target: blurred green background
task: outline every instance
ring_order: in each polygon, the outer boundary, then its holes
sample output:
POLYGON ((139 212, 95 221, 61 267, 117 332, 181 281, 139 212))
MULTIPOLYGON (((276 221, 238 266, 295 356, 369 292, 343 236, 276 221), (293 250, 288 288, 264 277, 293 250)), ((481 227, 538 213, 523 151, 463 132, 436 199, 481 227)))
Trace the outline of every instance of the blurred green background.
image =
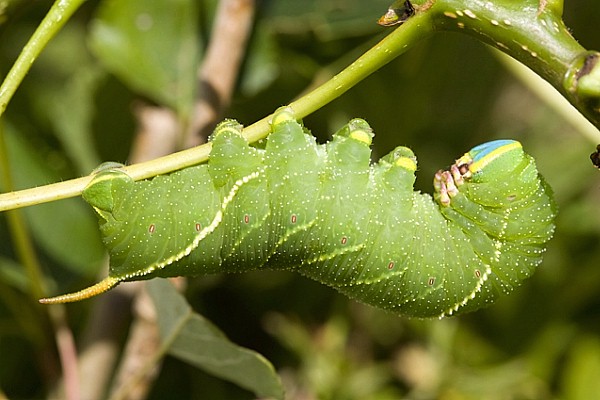
MULTIPOLYGON (((233 342, 258 351, 271 361, 281 376, 289 399, 594 399, 600 392, 600 200, 600 174, 588 160, 600 136, 590 137, 549 105, 551 95, 540 97, 532 92, 528 81, 519 80, 488 47, 462 34, 439 34, 421 43, 329 105, 303 120, 321 141, 352 117, 366 118, 376 132, 373 152, 375 160, 398 145, 409 145, 418 156, 417 189, 431 193, 432 175, 476 144, 498 138, 513 138, 521 141, 555 191, 560 210, 556 234, 537 273, 515 293, 476 313, 439 321, 410 320, 357 304, 332 290, 292 273, 269 272, 189 279, 186 294, 193 308, 219 326, 233 342)), ((164 17, 145 36, 121 30, 122 37, 109 36, 105 27, 132 25, 129 17, 143 1, 87 1, 36 62, 6 111, 3 123, 12 174, 18 188, 27 188, 86 175, 103 160, 127 163, 136 123, 132 109, 137 102, 147 101, 187 114, 194 95, 195 71, 210 38, 215 1, 152 1, 153 10, 164 17)), ((228 116, 249 125, 340 71, 389 32, 375 23, 391 0, 280 0, 258 2, 255 23, 228 116)), ((20 266, 4 213, 0 215, 0 391, 10 398, 46 398, 59 369, 52 359, 52 333, 44 331, 21 264, 20 266)), ((52 293, 62 293, 83 287, 99 279, 104 256, 94 215, 80 198, 27 208, 24 213, 52 293)), ((167 357, 149 397, 253 399, 251 393, 206 374, 174 358, 167 357)), ((0 72, 4 76, 50 5, 49 1, 25 2, 11 2, 0 28, 0 72)), ((595 0, 566 0, 564 22, 585 48, 600 49, 600 4, 595 0)), ((76 340, 86 327, 93 300, 67 306, 68 315, 76 340)))

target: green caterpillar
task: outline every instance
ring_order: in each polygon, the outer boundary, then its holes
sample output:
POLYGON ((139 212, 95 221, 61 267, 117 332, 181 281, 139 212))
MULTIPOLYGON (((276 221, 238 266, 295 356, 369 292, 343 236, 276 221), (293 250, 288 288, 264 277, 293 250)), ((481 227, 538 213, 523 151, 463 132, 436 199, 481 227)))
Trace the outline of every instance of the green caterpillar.
POLYGON ((76 301, 104 292, 121 282, 153 278, 268 269, 293 270, 332 287, 361 302, 409 316, 422 317, 442 316, 478 309, 520 285, 539 266, 546 244, 553 234, 556 211, 551 190, 538 173, 533 159, 523 151, 520 142, 509 140, 494 141, 476 147, 459 159, 448 171, 438 172, 434 180, 435 198, 413 191, 417 159, 409 148, 399 147, 375 164, 370 163, 372 131, 364 120, 354 119, 335 134, 331 142, 319 146, 297 121, 290 107, 275 112, 265 150, 251 147, 241 134, 241 126, 234 121, 221 122, 211 139, 213 145, 208 163, 137 183, 121 170, 111 169, 98 173, 82 194, 99 215, 100 228, 111 259, 109 276, 101 282, 79 292, 41 300, 43 304, 76 301))

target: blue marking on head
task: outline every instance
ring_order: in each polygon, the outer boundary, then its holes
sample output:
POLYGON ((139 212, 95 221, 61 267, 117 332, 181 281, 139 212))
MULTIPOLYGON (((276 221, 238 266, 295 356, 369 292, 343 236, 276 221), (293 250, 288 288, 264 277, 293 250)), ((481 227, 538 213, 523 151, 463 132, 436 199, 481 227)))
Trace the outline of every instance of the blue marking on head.
POLYGON ((469 153, 473 159, 474 162, 477 162, 491 153, 495 150, 501 147, 512 144, 516 142, 515 140, 505 139, 496 140, 484 143, 474 147, 469 151, 469 153))

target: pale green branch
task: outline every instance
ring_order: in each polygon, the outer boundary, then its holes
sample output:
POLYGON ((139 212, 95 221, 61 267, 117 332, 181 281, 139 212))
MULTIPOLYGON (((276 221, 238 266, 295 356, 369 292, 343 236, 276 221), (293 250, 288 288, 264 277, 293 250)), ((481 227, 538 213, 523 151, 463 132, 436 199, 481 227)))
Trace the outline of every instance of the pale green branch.
MULTIPOLYGON (((400 28, 395 30, 344 70, 327 82, 296 101, 290 104, 298 117, 302 118, 317 110, 340 96, 362 80, 388 63, 424 37, 433 33, 428 14, 424 13, 414 17, 400 28)), ((33 205, 80 195, 82 191, 92 178, 85 177, 35 188, 0 195, 0 211, 33 205)), ((206 161, 210 152, 211 144, 203 145, 143 163, 136 164, 125 167, 125 171, 135 180, 140 180, 167 173, 206 161)), ((243 134, 251 143, 266 137, 269 131, 269 121, 270 115, 243 129, 243 134)))
MULTIPOLYGON (((436 31, 456 31, 468 34, 497 48, 526 65, 551 84, 597 127, 600 126, 600 62, 600 53, 585 50, 571 35, 561 20, 563 4, 562 0, 497 0, 493 1, 475 0, 413 0, 416 14, 344 70, 323 85, 290 104, 299 118, 305 117, 340 96, 363 79, 382 67, 416 43, 436 31)), ((0 195, 0 211, 79 195, 91 178, 85 177, 79 179, 13 193, 0 195)), ((128 166, 124 169, 135 181, 170 172, 206 161, 210 152, 210 143, 148 162, 128 166)), ((267 136, 269 129, 269 115, 244 129, 244 134, 251 143, 267 136)), ((398 0, 393 6, 403 5, 404 1, 398 0)))
POLYGON ((46 45, 56 34, 85 0, 56 0, 16 60, 0 87, 0 117, 4 112, 8 104, 32 65, 46 45))
POLYGON ((497 0, 493 1, 475 0, 416 0, 412 3, 419 4, 430 12, 436 30, 454 31, 468 34, 483 42, 495 47, 524 64, 551 84, 597 127, 600 127, 600 58, 600 53, 596 51, 588 51, 575 40, 562 20, 563 0, 497 0))

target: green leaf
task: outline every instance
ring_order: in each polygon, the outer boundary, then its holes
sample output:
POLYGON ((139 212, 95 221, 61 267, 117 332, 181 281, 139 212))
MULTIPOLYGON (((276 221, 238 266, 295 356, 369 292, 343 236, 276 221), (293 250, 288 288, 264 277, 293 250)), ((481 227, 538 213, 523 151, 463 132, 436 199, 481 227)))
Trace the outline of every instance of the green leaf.
POLYGON ((84 175, 89 174, 101 161, 96 151, 92 125, 95 114, 97 89, 107 74, 90 53, 86 41, 87 27, 81 23, 73 23, 67 25, 48 46, 34 65, 26 89, 36 116, 45 126, 52 126, 52 132, 60 142, 66 154, 76 167, 79 174, 84 175))
MULTIPOLYGON (((100 266, 105 253, 101 242, 96 220, 88 206, 80 199, 73 198, 29 207, 23 210, 35 241, 58 262, 75 272, 89 276, 94 275, 100 266)), ((4 132, 9 156, 10 170, 17 188, 29 188, 58 181, 62 178, 50 167, 57 162, 52 154, 41 155, 35 144, 26 141, 13 129, 7 125, 4 132)))
MULTIPOLYGON (((51 119, 55 133, 60 140, 69 156, 73 161, 81 175, 90 173, 100 162, 93 145, 92 127, 92 121, 94 110, 93 96, 99 83, 105 74, 99 69, 89 68, 76 71, 70 80, 66 84, 62 92, 54 93, 54 100, 46 103, 49 111, 55 117, 51 119)), ((41 96, 49 93, 40 90, 41 96)))
POLYGON ((197 29, 197 2, 192 0, 160 0, 152 1, 138 0, 126 1, 111 0, 101 3, 97 17, 93 22, 91 28, 90 42, 92 49, 105 66, 133 89, 149 97, 158 103, 167 105, 175 109, 182 115, 186 115, 193 101, 196 84, 196 72, 200 48, 197 29))
POLYGON ((234 383, 253 392, 259 397, 271 397, 279 399, 283 398, 283 389, 279 378, 272 365, 260 354, 232 343, 217 327, 200 315, 194 312, 184 299, 166 279, 156 279, 148 282, 148 289, 157 309, 160 333, 163 341, 169 342, 168 353, 211 374, 234 383))

